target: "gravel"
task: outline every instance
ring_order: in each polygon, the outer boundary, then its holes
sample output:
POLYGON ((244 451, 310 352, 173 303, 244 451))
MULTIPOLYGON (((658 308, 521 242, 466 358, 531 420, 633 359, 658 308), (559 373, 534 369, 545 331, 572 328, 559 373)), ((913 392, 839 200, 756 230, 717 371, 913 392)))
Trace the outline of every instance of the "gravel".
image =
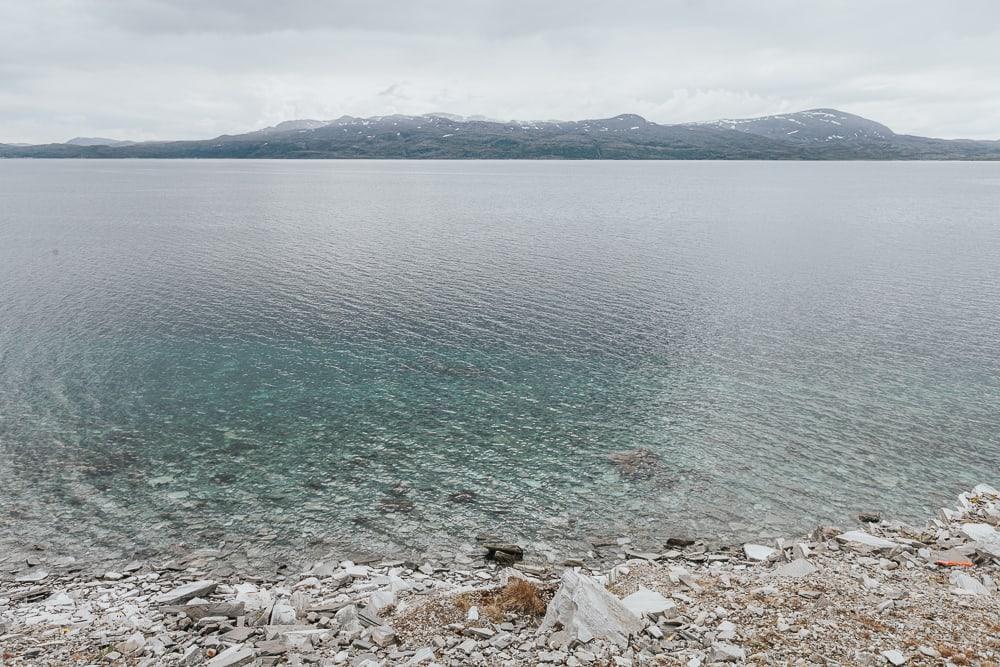
POLYGON ((399 665, 495 666, 540 665, 601 666, 749 664, 800 665, 1000 665, 1000 556, 996 552, 1000 497, 994 488, 981 484, 921 528, 870 516, 855 529, 821 528, 799 539, 708 550, 703 543, 675 540, 664 547, 600 557, 598 548, 557 568, 515 544, 491 544, 479 559, 356 562, 329 558, 298 573, 256 575, 225 568, 225 550, 201 552, 167 565, 139 560, 93 570, 62 554, 0 554, 0 665, 254 666, 297 665, 385 667, 399 665), (512 611, 496 602, 514 578, 529 581, 539 608, 549 605, 549 622, 541 632, 542 614, 512 611), (615 610, 615 628, 601 623, 600 604, 615 610))

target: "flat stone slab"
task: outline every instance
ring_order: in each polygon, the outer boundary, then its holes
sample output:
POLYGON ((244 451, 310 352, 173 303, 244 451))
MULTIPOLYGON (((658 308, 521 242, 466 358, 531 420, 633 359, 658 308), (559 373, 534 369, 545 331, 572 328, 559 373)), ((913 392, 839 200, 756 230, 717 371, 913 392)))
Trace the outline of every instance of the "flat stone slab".
POLYGON ((247 664, 254 660, 255 654, 253 650, 242 645, 235 645, 226 649, 205 663, 204 667, 236 667, 247 664))
POLYGON ((49 572, 40 568, 35 568, 17 576, 14 580, 19 583, 36 583, 43 580, 49 576, 49 572))
POLYGON ((185 584, 170 591, 159 595, 154 599, 154 603, 168 605, 177 605, 197 597, 207 595, 213 592, 219 583, 208 580, 202 580, 185 584))
POLYGON ((774 576, 792 578, 801 578, 812 574, 818 571, 818 568, 806 559, 797 559, 788 563, 782 565, 774 569, 771 574, 774 576))
POLYGON ((667 599, 658 592, 643 588, 641 588, 637 591, 622 599, 622 604, 630 611, 637 616, 641 617, 645 614, 658 614, 675 607, 677 605, 672 601, 667 599))
POLYGON ((713 662, 733 662, 745 660, 745 652, 741 647, 731 644, 723 642, 717 642, 712 645, 710 657, 713 662))
POLYGON ((897 543, 887 539, 876 536, 861 530, 852 530, 844 533, 837 536, 837 540, 846 544, 856 544, 866 546, 875 549, 891 549, 897 547, 897 543))
POLYGON ((998 535, 996 529, 991 525, 983 523, 964 523, 961 528, 962 533, 971 540, 976 541, 990 539, 998 535))
POLYGON ((769 560, 771 556, 777 553, 775 549, 763 545, 747 543, 743 545, 743 550, 747 558, 754 561, 765 561, 769 560))
POLYGON ((970 523, 961 524, 961 533, 972 541, 974 549, 985 555, 1000 558, 1000 531, 997 531, 992 525, 984 523, 970 523))
POLYGON ((236 628, 222 635, 221 634, 222 639, 232 642, 244 642, 256 633, 257 628, 250 626, 236 628))
POLYGON ((220 617, 235 618, 245 615, 245 605, 242 601, 237 603, 211 603, 176 605, 165 605, 160 609, 165 613, 183 613, 195 621, 205 617, 220 617))
POLYGON ((958 593, 968 595, 988 595, 992 592, 983 582, 976 578, 963 572, 953 571, 948 580, 958 593))

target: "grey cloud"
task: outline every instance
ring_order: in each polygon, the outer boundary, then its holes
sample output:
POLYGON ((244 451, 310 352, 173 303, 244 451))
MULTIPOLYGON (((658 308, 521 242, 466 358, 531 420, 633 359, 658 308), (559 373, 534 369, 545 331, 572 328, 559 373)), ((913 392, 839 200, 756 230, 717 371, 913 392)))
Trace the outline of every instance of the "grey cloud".
POLYGON ((140 139, 204 137, 250 129, 292 118, 440 111, 508 118, 580 118, 636 112, 660 123, 780 112, 815 106, 833 106, 872 117, 900 131, 941 136, 1000 137, 1000 4, 978 0, 955 3, 907 0, 839 0, 746 2, 742 0, 681 0, 619 4, 586 0, 429 0, 422 2, 315 0, 38 0, 0 4, 0 141, 51 141, 82 134, 140 139))

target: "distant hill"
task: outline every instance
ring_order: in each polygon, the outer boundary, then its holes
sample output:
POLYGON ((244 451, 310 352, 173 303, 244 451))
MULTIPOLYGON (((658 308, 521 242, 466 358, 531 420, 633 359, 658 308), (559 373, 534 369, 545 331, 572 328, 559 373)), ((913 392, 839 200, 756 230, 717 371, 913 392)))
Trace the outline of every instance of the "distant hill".
POLYGON ((76 137, 64 143, 69 145, 80 146, 121 146, 130 145, 135 142, 126 141, 97 137, 76 137))
POLYGON ((394 115, 363 118, 346 116, 333 120, 292 120, 249 133, 221 136, 207 140, 133 143, 101 139, 77 139, 67 143, 30 146, 0 145, 0 157, 65 158, 274 158, 297 159, 334 158, 410 159, 575 159, 864 160, 1000 160, 1000 141, 947 140, 901 135, 874 121, 833 109, 812 110, 748 119, 731 119, 689 124, 657 124, 630 113, 609 118, 575 121, 500 121, 440 113, 417 116, 394 115))
POLYGON ((886 126, 859 116, 838 111, 834 109, 815 109, 801 112, 746 119, 721 120, 700 124, 749 133, 774 139, 801 142, 880 141, 889 141, 895 136, 894 132, 886 126))

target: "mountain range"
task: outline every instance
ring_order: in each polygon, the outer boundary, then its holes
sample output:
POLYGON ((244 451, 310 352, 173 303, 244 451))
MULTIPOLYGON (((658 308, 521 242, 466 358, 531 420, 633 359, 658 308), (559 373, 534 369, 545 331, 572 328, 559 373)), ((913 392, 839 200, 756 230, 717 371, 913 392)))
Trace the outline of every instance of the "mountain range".
POLYGON ((0 144, 0 158, 293 158, 456 159, 707 159, 804 160, 1000 160, 1000 141, 938 139, 900 134, 875 121, 833 109, 816 109, 755 118, 679 124, 658 124, 631 113, 610 118, 576 121, 498 121, 479 116, 463 117, 450 114, 396 115, 362 118, 346 116, 333 120, 292 120, 244 134, 224 135, 209 140, 134 142, 95 138, 77 138, 61 144, 26 145, 0 144))

